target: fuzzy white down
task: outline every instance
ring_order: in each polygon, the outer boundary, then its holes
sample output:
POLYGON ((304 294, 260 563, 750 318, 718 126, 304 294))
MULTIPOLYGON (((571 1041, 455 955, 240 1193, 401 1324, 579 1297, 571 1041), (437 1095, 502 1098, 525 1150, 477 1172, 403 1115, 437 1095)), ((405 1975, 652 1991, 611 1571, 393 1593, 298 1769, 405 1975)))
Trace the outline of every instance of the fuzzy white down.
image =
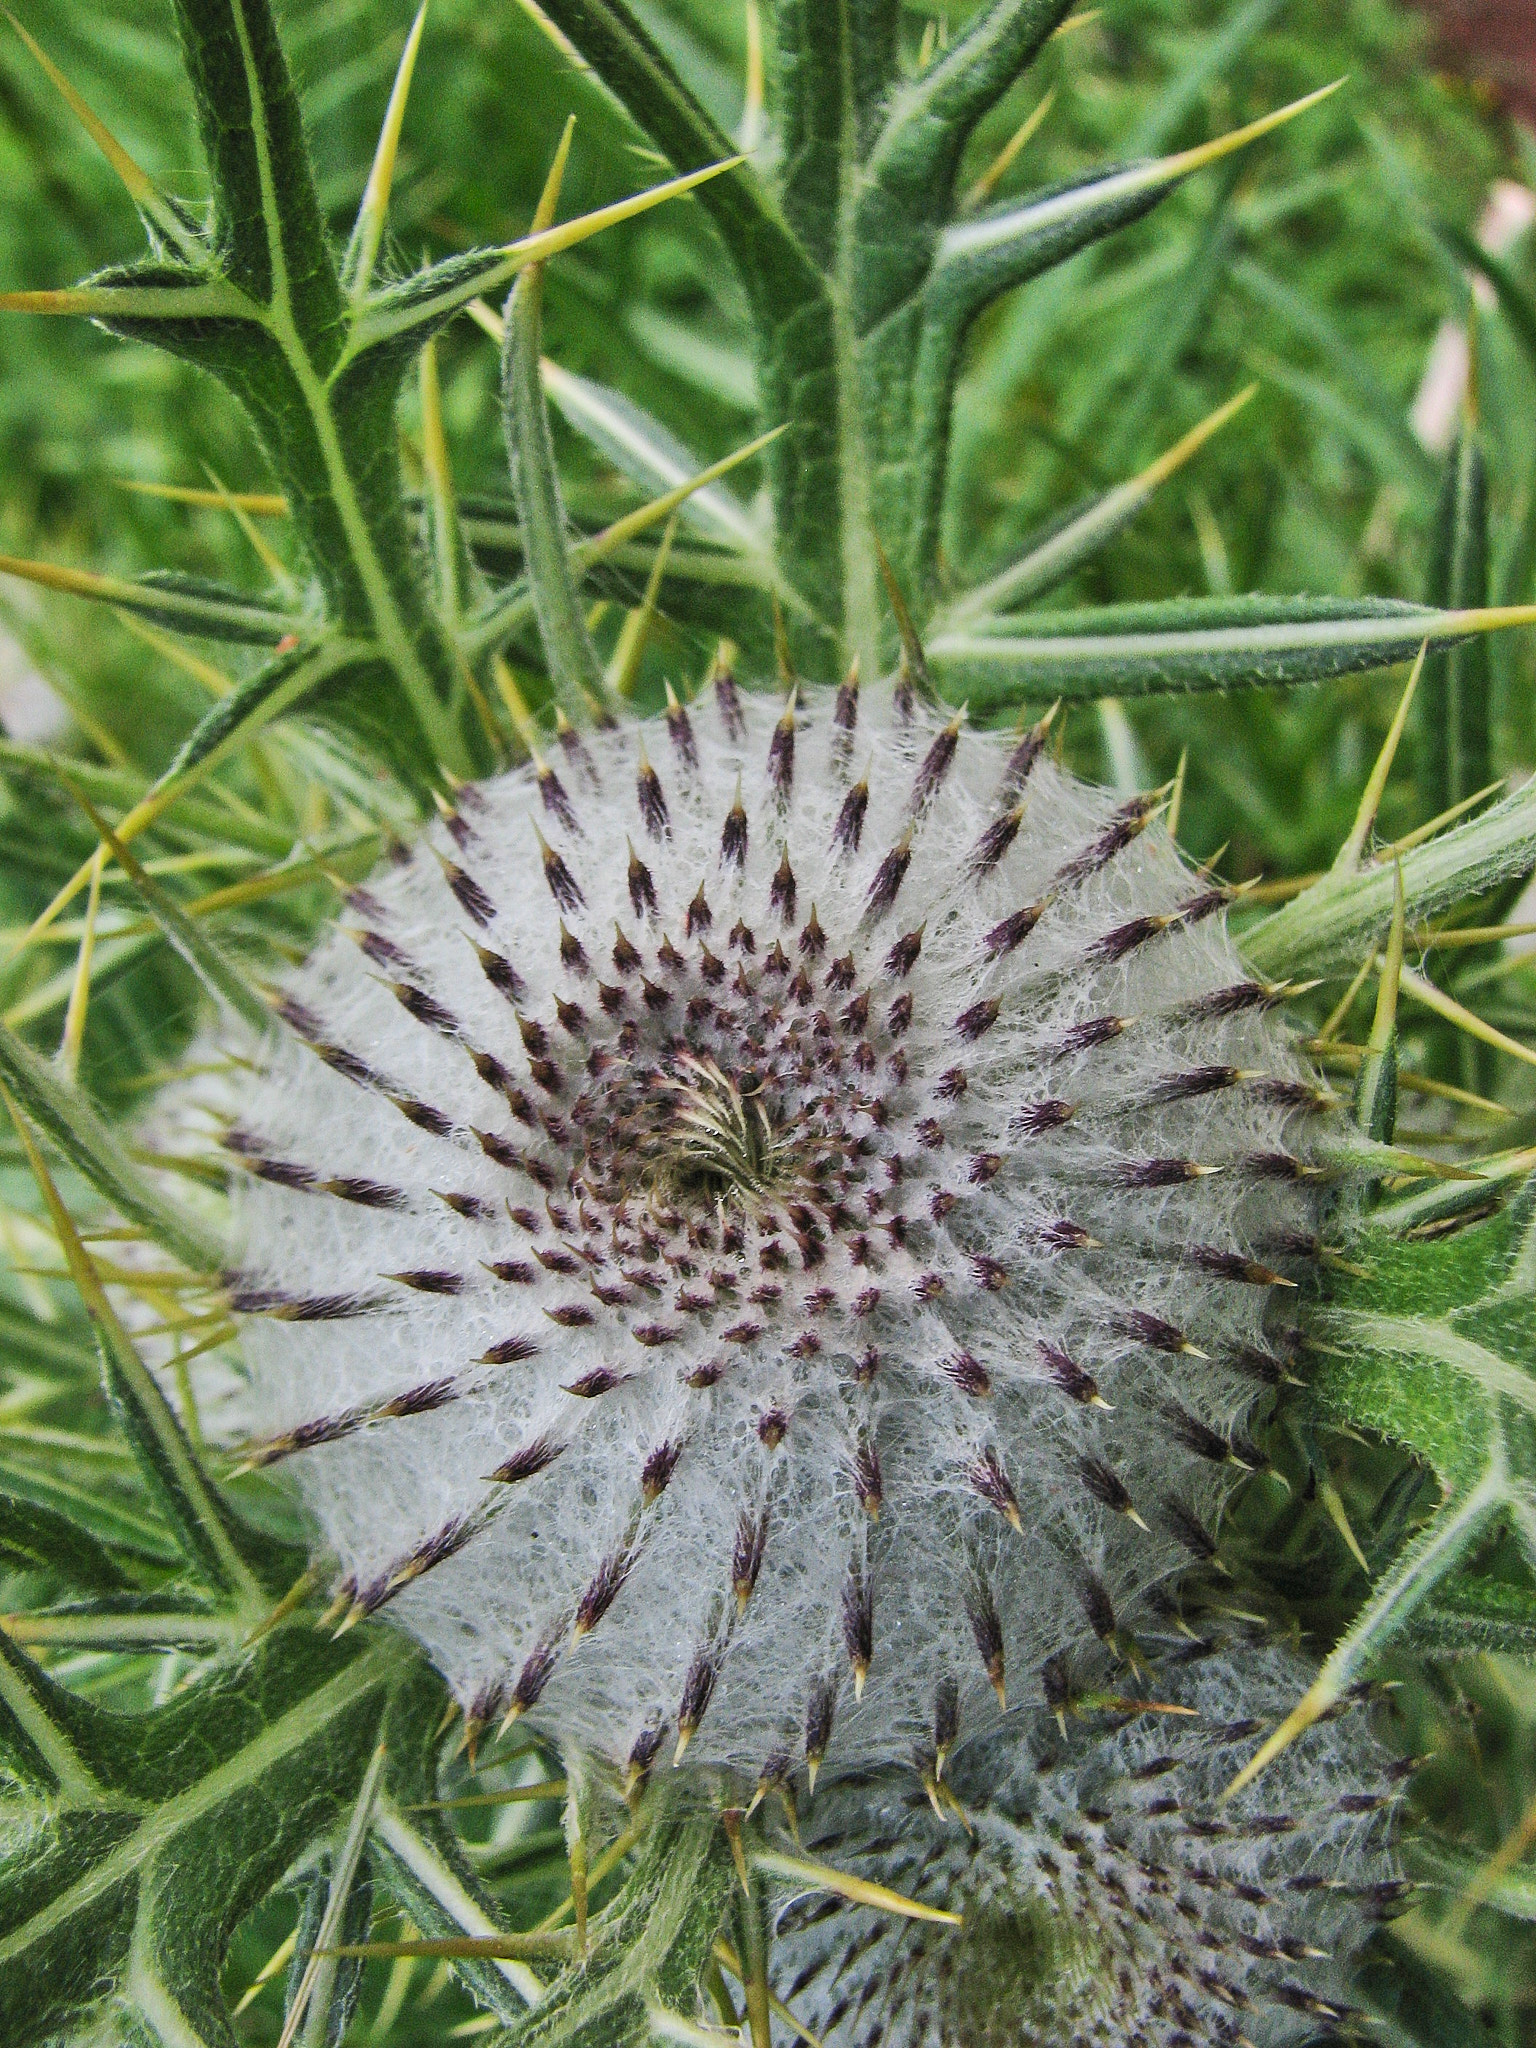
MULTIPOLYGON (((553 755, 582 832, 562 828, 523 769, 465 793, 457 845, 447 832, 375 877, 350 923, 382 932, 456 1022, 457 1040, 409 1015, 346 931, 327 937, 292 985, 328 1039, 454 1120, 454 1135, 434 1137, 289 1034, 274 1042, 239 1119, 247 1151, 405 1190, 399 1213, 252 1179, 239 1216, 244 1279, 291 1296, 376 1296, 372 1312, 330 1320, 246 1319, 244 1431, 263 1439, 457 1375, 457 1398, 429 1413, 368 1423, 291 1461, 325 1547, 353 1588, 375 1587, 459 1516, 475 1518, 474 1539, 396 1592, 387 1609, 422 1642, 468 1708, 499 1708, 538 1644, 555 1658, 530 1718, 553 1735, 622 1761, 647 1731, 674 1726, 688 1674, 703 1653, 717 1672, 692 1755, 757 1772, 772 1757, 802 1760, 807 1705, 818 1683, 838 1688, 828 1771, 906 1756, 928 1739, 940 1682, 958 1679, 962 1730, 998 1713, 967 1608, 989 1582, 1015 1694, 1028 1697, 1044 1659, 1093 1642, 1083 1592, 1091 1573, 1132 1630, 1147 1594, 1188 1560, 1160 1508, 1171 1493, 1212 1521, 1233 1469, 1194 1455, 1168 1429, 1171 1401, 1221 1433, 1241 1426, 1261 1388, 1231 1362, 1239 1345, 1259 1343, 1271 1289, 1202 1273, 1177 1254, 1197 1242, 1262 1257, 1276 1231, 1310 1229, 1310 1196, 1243 1169, 1246 1156, 1300 1148, 1295 1110, 1245 1084, 1155 1107, 1146 1097, 1169 1074, 1214 1062, 1295 1082, 1299 1065, 1264 1010, 1192 1020, 1189 1000, 1244 979, 1220 914, 1090 965, 1086 948, 1133 917, 1176 910, 1203 890, 1156 821, 1091 875, 1059 890, 1025 943, 992 960, 984 936, 1106 830, 1117 804, 1041 758, 1028 776, 1019 836, 990 874, 966 866, 990 822, 1010 743, 964 731, 942 785, 913 822, 913 778, 944 722, 921 708, 906 721, 886 688, 866 691, 849 753, 833 725, 831 692, 801 694, 787 803, 766 771, 782 705, 744 694, 741 738, 707 695, 689 709, 698 765, 687 767, 662 721, 585 735, 595 787, 570 756, 553 755), (744 1296, 673 1314, 678 1278, 631 1310, 594 1304, 582 1275, 503 1285, 487 1267, 531 1250, 506 1205, 545 1208, 544 1191, 487 1158, 472 1131, 505 1133, 567 1176, 570 1143, 533 1142, 463 1049, 490 1050, 531 1090, 513 1009, 482 974, 471 939, 510 958, 568 1082, 555 1114, 569 1113, 589 1050, 619 1028, 593 998, 619 924, 676 999, 662 1019, 629 1002, 647 1049, 678 1030, 700 948, 684 924, 701 883, 714 916, 706 940, 768 1000, 763 957, 779 936, 792 965, 811 903, 827 936, 812 1009, 842 1010, 820 985, 829 962, 853 949, 882 1064, 873 1080, 846 1070, 832 1085, 884 1091, 885 1128, 848 1111, 846 1129, 902 1154, 903 1172, 876 1218, 832 1225, 818 1271, 791 1266, 754 1342, 721 1344, 744 1296), (564 859, 585 903, 562 914, 595 970, 576 980, 560 964, 560 917, 541 866, 540 832, 564 859), (851 1574, 873 1597, 873 1658, 857 1703, 843 1614, 851 1574), (605 1558, 632 1555, 627 1581, 591 1633, 572 1638, 575 1607, 605 1558), (1230 1169, 1156 1190, 1115 1185, 1124 1161, 1162 1155, 1230 1169), (739 1522, 768 1513, 761 1576, 739 1616, 730 1577, 739 1522), (890 1079, 880 1020, 901 987, 913 996, 905 1083, 890 1079), (892 910, 869 921, 871 880, 910 827, 913 857, 892 910), (1042 1359, 1045 1340, 1092 1373, 1106 1407, 1068 1399, 1042 1359), (1085 1455, 1114 1469, 1148 1528, 1094 1498, 1078 1469, 1085 1455), (865 764, 870 798, 857 853, 836 857, 833 827, 865 764), (993 1450, 1019 1502, 1016 1530, 966 1476, 993 1450), (487 1476, 540 1436, 565 1448, 545 1471, 512 1487, 487 1476), (1203 1355, 1157 1351, 1124 1330, 1128 1308, 1175 1325, 1203 1355), (1077 1105, 1069 1123, 1033 1137, 1009 1129, 1020 1106, 1050 1097, 1077 1105), (635 794, 642 743, 665 791, 667 834, 649 831, 635 794), (443 857, 466 869, 496 908, 478 930, 444 880, 443 857), (1062 1056, 1068 1029, 1106 1013, 1136 1020, 1109 1044, 1062 1056), (852 1478, 856 1449, 877 1445, 884 1499, 872 1521, 852 1478), (901 1209, 914 1223, 905 1249, 881 1237, 856 1267, 848 1241, 901 1209), (722 828, 739 783, 750 835, 741 869, 722 862, 722 828), (682 1447, 666 1490, 641 1505, 641 1466, 667 1440, 682 1447), (431 1295, 379 1278, 421 1268, 461 1275, 463 1292, 431 1295), (939 1363, 964 1348, 986 1369, 990 1395, 964 1392, 939 1363), (787 848, 799 896, 790 926, 769 907, 772 882, 787 848), (629 840, 655 880, 656 916, 633 914, 629 840), (882 967, 896 938, 922 927, 921 954, 903 982, 882 967), (967 1043, 955 1020, 984 997, 1002 998, 995 1026, 967 1043), (1065 1216, 1098 1248, 1054 1249, 1037 1233, 1065 1216), (518 1335, 538 1346, 522 1363, 477 1364, 490 1347, 518 1335), (588 1037, 556 1028, 555 994, 582 1002, 588 1037), (546 1311, 576 1300, 598 1310, 587 1328, 558 1328, 546 1311), (566 1390, 601 1367, 623 1377, 598 1399, 566 1390), (655 954, 665 933, 691 965, 670 983, 655 954), (633 1340, 644 1315, 679 1331, 662 1349, 633 1340), (1002 1261, 1006 1285, 978 1285, 974 1252, 1002 1261), (961 1198, 942 1226, 926 1220, 938 1186, 961 1198), (483 1220, 453 1212, 442 1192, 483 1201, 483 1220), (701 1391, 688 1378, 728 1353, 722 1377, 701 1391), (968 1081, 958 1102, 935 1091, 957 1064, 968 1081), (754 930, 754 955, 728 944, 738 918, 754 930), (1002 1167, 978 1186, 968 1162, 987 1153, 1002 1167), (867 1382, 853 1368, 872 1342, 881 1362, 867 1382), (787 1418, 781 1443, 764 1440, 768 1412, 787 1418), (913 1291, 924 1273, 945 1287, 925 1304, 913 1291), (935 1150, 917 1132, 931 1117, 944 1127, 935 1150), (851 1312, 873 1282, 879 1306, 851 1312), (790 1355, 809 1329, 820 1351, 790 1355)), ((821 1054, 813 1082, 782 1094, 782 1122, 829 1083, 821 1054)), ((748 1271, 772 1221, 744 1207, 748 1271)), ((580 1223, 537 1241, 582 1243, 580 1223)), ((728 1068, 731 1030, 708 1042, 728 1068)))
POLYGON ((1390 1844, 1398 1773, 1373 1737, 1361 1704, 1309 1730, 1227 1805, 1219 1797, 1255 1737, 1287 1711, 1311 1674, 1283 1649, 1251 1643, 1229 1646, 1184 1670, 1158 1670, 1153 1690, 1191 1710, 1188 1718, 1145 1714, 1116 1729, 1070 1723, 1063 1738, 1050 1719, 994 1731, 958 1751, 947 1775, 966 1811, 937 1813, 911 1777, 891 1775, 822 1796, 804 1828, 808 1854, 964 1917, 960 1934, 810 1895, 782 1899, 773 1950, 777 1987, 826 2048, 1023 2048, 1180 2048, 1192 2041, 1269 2048, 1324 2032, 1351 2012, 1350 1965, 1378 1920, 1399 1909, 1406 1894, 1390 1844))

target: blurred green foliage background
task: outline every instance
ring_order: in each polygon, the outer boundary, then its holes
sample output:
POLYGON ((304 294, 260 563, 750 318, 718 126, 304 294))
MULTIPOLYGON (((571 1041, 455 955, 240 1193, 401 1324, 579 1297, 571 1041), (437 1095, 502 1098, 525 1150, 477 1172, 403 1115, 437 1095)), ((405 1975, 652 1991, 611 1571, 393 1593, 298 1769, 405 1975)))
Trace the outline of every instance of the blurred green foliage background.
MULTIPOLYGON (((1135 472, 1253 378, 1257 398, 1058 601, 1169 597, 1186 591, 1424 594, 1441 465, 1408 422, 1442 322, 1467 321, 1470 286, 1439 228, 1474 229, 1497 179, 1536 181, 1536 146, 1463 82, 1435 74, 1425 31, 1395 0, 1106 0, 993 112, 972 145, 969 176, 980 179, 1048 92, 1051 103, 994 192, 1025 191, 1104 160, 1195 143, 1346 75, 1348 84, 1232 168, 1184 186, 1149 220, 993 309, 974 334, 958 403, 956 466, 968 487, 949 509, 947 557, 971 582, 1086 493, 1135 472)), ((0 317, 0 549, 119 573, 174 566, 260 587, 261 567, 234 521, 134 484, 263 489, 259 449, 227 401, 195 372, 80 325, 0 317)), ((395 185, 395 261, 523 233, 566 114, 579 117, 561 209, 568 214, 652 183, 659 169, 621 113, 515 0, 434 0, 395 185)), ((1293 878, 1326 862, 1346 831, 1392 712, 1400 679, 1356 678, 1326 691, 1115 706, 1075 714, 1068 748, 1084 772, 1139 786, 1189 760, 1180 837, 1225 874, 1293 878)), ((702 212, 673 206, 561 258, 546 287, 548 353, 654 412, 704 460, 724 454, 754 430, 753 374, 744 311, 702 212)), ((12 35, 0 42, 0 285, 68 284, 140 242, 130 205, 42 74, 12 35)), ((1508 1662, 1414 1669, 1398 1708, 1404 1746, 1433 1755, 1419 1798, 1470 1854, 1488 1854, 1536 1813, 1536 1683, 1508 1662)), ((195 684, 100 609, 0 584, 0 609, 37 669, 76 719, 78 746, 107 770, 156 772, 206 705, 195 684)), ((168 188, 195 197, 202 171, 167 0, 28 0, 25 24, 134 153, 168 188)), ((302 87, 323 191, 340 236, 355 213, 411 0, 293 0, 282 11, 302 87)), ((1468 2013, 1481 2011, 1492 2039, 1536 2043, 1536 1980, 1529 1924, 1485 1906, 1385 1951, 1377 1992, 1422 2038, 1450 2044, 1488 2037, 1468 2013)), ((1502 310, 1476 316, 1477 400, 1492 475, 1492 596, 1499 603, 1536 598, 1536 341, 1502 310)), ((1239 1538, 1266 1562, 1277 1600, 1310 1645, 1360 1596, 1359 1570, 1310 1493, 1307 1457, 1290 1459, 1293 1494, 1251 1497, 1239 1538)), ((195 992, 154 945, 98 981, 85 1079, 122 1102, 174 1052, 189 1027, 195 992)), ((0 926, 14 928, 96 843, 17 750, 0 778, 0 926)), ((634 0, 713 112, 740 133, 749 71, 745 0, 634 0)), ((495 399, 496 351, 467 319, 441 346, 445 413, 460 490, 504 495, 505 461, 495 399)), ((1523 775, 1536 763, 1536 639, 1510 635, 1494 644, 1494 771, 1523 775)), ((1362 1446, 1343 1454, 1341 1498, 1360 1526, 1391 1527, 1384 1501, 1403 1492, 1401 1462, 1362 1446)), ((1424 824, 1432 734, 1410 730, 1380 812, 1388 839, 1424 824)), ((632 486, 562 430, 574 514, 602 520, 636 502, 632 486)), ((692 627, 669 620, 652 636, 640 695, 698 674, 709 647, 692 627)), ((1536 985, 1504 971, 1483 1007, 1503 1030, 1536 1035, 1536 985)), ((422 1982, 392 2023, 391 2041, 441 2040, 452 2000, 422 2002, 422 1982)), ((1477 1084, 1515 1111, 1510 1141, 1530 1121, 1529 1069, 1505 1060, 1477 1084)), ((911 50, 938 43, 968 4, 924 0, 907 11, 911 50)), ((1404 1060, 1447 1070, 1452 1054, 1421 1020, 1405 1020, 1404 1060)), ((274 912, 297 948, 329 898, 295 892, 274 912)), ((1536 301, 1536 233, 1509 250, 1510 279, 1536 301)), ((0 1005, 28 1001, 42 970, 0 965, 0 1005)), ((273 1942, 251 1934, 230 1966, 246 1982, 273 1942)), ((246 2020, 253 2042, 276 2033, 259 2001, 246 2020)), ((1399 1526, 1429 1503, 1394 1497, 1399 1526)))

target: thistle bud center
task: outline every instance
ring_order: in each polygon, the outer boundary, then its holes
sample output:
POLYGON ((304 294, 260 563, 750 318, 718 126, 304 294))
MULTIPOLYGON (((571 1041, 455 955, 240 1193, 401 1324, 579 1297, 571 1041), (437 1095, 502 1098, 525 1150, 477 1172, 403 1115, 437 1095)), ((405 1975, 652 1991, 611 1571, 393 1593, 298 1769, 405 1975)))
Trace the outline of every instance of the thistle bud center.
POLYGON ((578 1177, 591 1196, 612 1207, 635 1196, 648 1196, 690 1211, 712 1212, 721 1204, 750 1209, 789 1190, 801 1178, 793 1123, 761 1073, 749 1066, 728 1070, 711 1057, 680 1046, 653 1060, 636 1061, 609 1077, 584 1105, 588 1148, 578 1177))

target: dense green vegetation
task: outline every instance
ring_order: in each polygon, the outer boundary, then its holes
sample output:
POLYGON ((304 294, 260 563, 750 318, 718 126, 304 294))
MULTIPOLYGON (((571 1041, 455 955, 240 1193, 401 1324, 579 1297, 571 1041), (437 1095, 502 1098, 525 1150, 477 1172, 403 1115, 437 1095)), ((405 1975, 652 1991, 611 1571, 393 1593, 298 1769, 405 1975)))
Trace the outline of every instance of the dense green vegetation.
MULTIPOLYGON (((557 1804, 493 1803, 445 1815, 425 1802, 508 1789, 534 1752, 433 1764, 436 1682, 366 1629, 313 1653, 301 1698, 287 1632, 241 1663, 242 1638, 303 1570, 290 1504, 276 1487, 240 1479, 237 1533, 182 1474, 153 1484, 164 1418, 131 1336, 184 1353, 165 1380, 198 1455, 197 1384, 229 1329, 213 1297, 139 1284, 105 1239, 84 1248, 41 1204, 28 1131, 65 1144, 53 1167, 82 1227, 101 1224, 104 1150, 85 1142, 76 1081, 127 1145, 181 1153, 179 1203, 207 1230, 219 1169, 156 1102, 207 1014, 207 988, 273 976, 428 801, 398 700, 334 693, 321 720, 281 719, 170 808, 38 937, 27 929, 169 766, 218 698, 271 654, 240 640, 6 578, 6 623, 64 706, 54 734, 0 749, 0 1017, 53 1078, 0 1133, 0 1548, 7 1633, 64 1689, 8 1738, 18 1784, 90 1779, 90 1862, 156 1802, 190 1797, 226 1753, 256 1784, 261 1730, 313 1712, 273 1767, 276 1823, 260 1857, 189 1834, 145 1862, 171 1919, 222 1921, 224 1994, 237 2007, 301 1913, 311 1943, 375 1730, 390 1743, 392 1838, 371 1850, 345 1909, 355 1939, 388 1895, 425 1935, 456 1925, 419 1874, 468 1849, 491 1911, 529 1929, 572 1888, 557 1804), (155 1715, 130 1741, 98 1714, 120 1706, 155 1715), (322 1767, 356 1735, 357 1769, 322 1767)), ((1065 755, 1082 771, 1133 789, 1180 777, 1179 841, 1239 883, 1255 970, 1309 982, 1289 1010, 1371 1132, 1410 1153, 1326 1275, 1309 1386, 1287 1390, 1269 1447, 1280 1474, 1246 1489, 1223 1542, 1240 1593, 1208 1580, 1190 1613, 1250 1603, 1344 1683, 1368 1672, 1394 1681, 1382 1726, 1422 1767, 1411 1800, 1426 1829, 1406 1861, 1436 1888, 1378 1941, 1368 1987, 1390 2041, 1536 2043, 1535 1885, 1521 1859, 1536 1837, 1536 1586, 1532 1586, 1530 1221, 1517 1198, 1535 1129, 1536 970, 1507 925, 1536 854, 1530 815, 1490 806, 1536 767, 1536 635, 1524 630, 1432 653, 1365 833, 1405 853, 1406 968, 1395 978, 1390 858, 1301 892, 1347 841, 1403 691, 1405 664, 1287 688, 1154 693, 1134 665, 1066 688, 1065 755), (1445 1366, 1442 1323, 1479 1345, 1483 1376, 1445 1366), (1477 823, 1415 847, 1419 829, 1463 803, 1477 823), (1425 1153, 1474 1179, 1426 1179, 1425 1153), (1394 1318, 1396 1349, 1360 1332, 1394 1318)), ((947 490, 934 532, 891 547, 924 629, 1076 507, 1138 473, 1253 382, 1256 395, 1126 524, 1031 602, 1038 611, 1267 593, 1466 607, 1536 603, 1536 232, 1487 265, 1463 436, 1448 460, 1417 442, 1408 415, 1441 322, 1469 320, 1468 243, 1496 178, 1536 180, 1536 150, 1463 85, 1428 70, 1423 26, 1386 0, 1114 0, 1063 30, 977 125, 955 179, 975 208, 1083 176, 1094 165, 1193 148, 1343 76, 1343 89, 1296 122, 1181 184, 1157 210, 984 306, 960 352, 947 490)), ((343 577, 272 503, 219 500, 282 489, 245 417, 199 364, 79 322, 0 314, 0 546, 11 556, 126 579, 168 569, 295 612, 317 567, 333 632, 343 577)), ((555 450, 574 527, 588 535, 780 422, 764 323, 704 203, 689 199, 617 225, 548 265, 542 310, 555 450)), ((577 119, 558 215, 567 221, 671 177, 673 165, 531 7, 434 0, 400 147, 384 257, 394 279, 526 234, 568 115, 577 119)), ((653 595, 661 522, 610 558, 581 594, 597 657, 642 709, 702 677, 722 632, 772 675, 775 578, 816 598, 817 535, 760 541, 796 432, 728 478, 745 543, 682 522, 653 595)), ((0 58, 0 289, 44 292, 141 257, 133 203, 22 42, 8 30, 0 58)), ((158 186, 200 207, 210 185, 171 5, 35 0, 23 25, 158 186)), ((508 502, 499 350, 464 313, 435 340, 435 382, 406 373, 399 407, 408 507, 434 501, 442 430, 480 591, 520 574, 526 543, 508 502)), ((347 245, 411 15, 405 0, 293 0, 280 11, 331 243, 347 245)), ((747 7, 635 0, 639 16, 718 127, 750 151, 785 109, 771 7, 763 6, 765 104, 758 102, 747 7)), ((324 1980, 349 2042, 435 2043, 479 2010, 445 1962, 397 1956, 324 1980)), ((431 766, 474 774, 516 756, 526 736, 498 693, 483 644, 464 678, 424 663, 449 706, 431 766)), ((901 65, 912 76, 943 60, 974 8, 935 0, 899 10, 901 65)), ((940 687, 1002 724, 1059 694, 1025 675, 984 687, 935 661, 940 687)), ((540 716, 569 680, 529 623, 505 644, 513 687, 540 716)), ((856 605, 817 632, 792 607, 784 658, 815 672, 861 643, 856 605)), ((280 2038, 282 1972, 233 2021, 242 2042, 280 2038)), ((475 1996, 511 2023, 522 2007, 483 1958, 466 1966, 475 1996)), ((681 1827, 672 1851, 712 1897, 724 1878, 681 1827)), ((634 1921, 657 1880, 653 1842, 625 1895, 634 1921)), ((212 2000, 212 1967, 178 1952, 164 1963, 212 2000)), ((227 2039, 213 2004, 170 2041, 227 2039)), ((869 578, 876 648, 893 657, 897 635, 869 578)))

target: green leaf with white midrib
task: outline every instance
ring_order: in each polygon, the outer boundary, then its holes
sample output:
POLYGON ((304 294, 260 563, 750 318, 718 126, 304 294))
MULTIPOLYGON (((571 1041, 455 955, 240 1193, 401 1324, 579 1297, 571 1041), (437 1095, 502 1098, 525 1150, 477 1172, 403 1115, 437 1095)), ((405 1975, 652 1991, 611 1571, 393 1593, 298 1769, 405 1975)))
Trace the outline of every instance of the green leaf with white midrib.
MULTIPOLYGON (((1392 866, 1379 864, 1353 873, 1326 874, 1289 904, 1240 936, 1240 946, 1251 971, 1277 980, 1350 963, 1351 972, 1363 948, 1384 938, 1391 921, 1394 883, 1392 866)), ((1409 924, 1417 926, 1536 866, 1536 784, 1527 784, 1478 815, 1408 851, 1400 859, 1409 924)))
POLYGON ((136 1223, 194 1270, 216 1271, 223 1253, 222 1242, 160 1193, 131 1161, 102 1118, 81 1093, 66 1083, 4 1024, 0 1022, 0 1082, 14 1095, 25 1114, 125 1218, 136 1223))
POLYGON ((231 2040, 217 1979, 224 1946, 239 1919, 355 1798, 386 1700, 409 1667, 388 1637, 328 1645, 298 1627, 272 1637, 243 1665, 214 1674, 161 1707, 139 1715, 114 1715, 66 1695, 1 1643, 0 1705, 47 1766, 65 1804, 40 1811, 35 1828, 0 1855, 0 2025, 8 2040, 32 2040, 79 2021, 111 1991, 139 2010, 163 2040, 226 2044, 231 2040))
MULTIPOLYGON (((700 200, 726 245, 751 303, 760 394, 767 423, 790 425, 767 455, 781 565, 812 611, 835 624, 843 610, 840 531, 844 493, 834 361, 833 307, 826 279, 787 219, 777 197, 747 163, 700 187, 700 200)), ((731 155, 731 141, 702 108, 623 0, 546 0, 543 10, 572 41, 603 83, 680 173, 731 155)), ((818 673, 828 666, 825 647, 809 640, 804 655, 818 673)))
POLYGON ((976 707, 1040 700, 1250 687, 1290 687, 1410 660, 1425 640, 1442 646, 1464 641, 1485 628, 1484 614, 1450 613, 1394 601, 1255 597, 1181 600, 1022 617, 1006 614, 970 620, 963 630, 940 630, 927 643, 928 660, 952 696, 964 696, 976 707))
POLYGON ((539 2003, 509 2034, 512 2048, 646 2048, 651 2037, 647 2003, 687 2012, 694 2007, 699 1976, 710 1954, 732 1877, 729 1855, 717 1816, 708 1811, 690 1813, 681 1799, 668 1806, 660 1789, 650 1794, 649 1826, 622 1891, 589 1922, 594 1951, 584 1967, 564 1972, 539 2003))
MULTIPOLYGON (((1529 1188, 1500 1215, 1433 1244, 1396 1242, 1371 1230, 1351 1254, 1369 1273, 1318 1314, 1313 1328, 1325 1355, 1311 1382, 1311 1399, 1327 1418, 1398 1442, 1435 1471, 1445 1490, 1445 1503, 1384 1576, 1364 1614, 1329 1664, 1353 1669, 1440 1584, 1466 1550, 1504 1516, 1536 1571, 1536 1189, 1529 1188)), ((1528 1592, 1526 1623, 1536 1625, 1535 1582, 1528 1592)))
MULTIPOLYGON (((1432 652, 1426 661, 1418 699, 1421 801, 1427 816, 1438 816, 1463 799, 1487 787, 1490 780, 1490 666, 1487 642, 1480 638, 1457 647, 1432 652)), ((1488 476, 1476 424, 1467 423, 1457 437, 1445 464, 1437 511, 1426 599, 1448 610, 1486 605, 1489 585, 1488 476)))
POLYGON ((610 694, 580 608, 566 536, 565 516, 540 372, 542 269, 536 268, 521 275, 506 304, 502 358, 502 409, 508 456, 530 570, 532 599, 555 692, 573 719, 585 719, 591 706, 606 704, 610 694))
POLYGON ((1518 1541, 1528 1575, 1524 1597, 1512 1592, 1506 1615, 1536 1626, 1536 1181, 1499 1213, 1434 1242, 1405 1241, 1369 1220, 1349 1243, 1350 1276, 1308 1320, 1314 1361, 1308 1376, 1308 1404, 1320 1421, 1397 1444, 1430 1469, 1441 1485, 1443 1500, 1427 1522, 1377 1575, 1359 1613, 1330 1653, 1301 1701, 1245 1768, 1240 1784, 1337 1701, 1384 1647, 1446 1586, 1469 1553, 1501 1526, 1518 1541))

